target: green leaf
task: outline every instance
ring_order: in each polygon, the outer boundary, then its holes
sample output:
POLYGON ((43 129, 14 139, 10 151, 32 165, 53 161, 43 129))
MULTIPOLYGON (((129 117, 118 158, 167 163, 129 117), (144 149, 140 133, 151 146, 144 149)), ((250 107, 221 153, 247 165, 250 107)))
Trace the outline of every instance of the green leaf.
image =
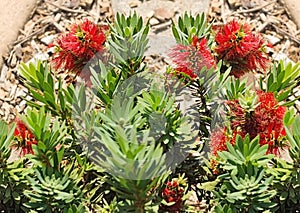
POLYGON ((10 157, 11 151, 11 147, 10 149, 12 139, 13 139, 15 127, 16 125, 15 123, 9 128, 8 124, 7 124, 3 121, 0 119, 0 130, 1 128, 0 135, 0 162, 6 162, 6 160, 10 157))
POLYGON ((124 32, 126 37, 129 37, 131 34, 131 29, 129 27, 125 27, 124 32))
POLYGON ((208 182, 205 182, 198 185, 197 188, 202 189, 206 191, 213 191, 216 187, 217 185, 220 181, 221 180, 217 179, 216 180, 208 182))
POLYGON ((289 126, 292 125, 296 118, 296 115, 295 110, 296 109, 292 108, 286 112, 284 116, 284 120, 283 118, 284 124, 285 126, 289 126))

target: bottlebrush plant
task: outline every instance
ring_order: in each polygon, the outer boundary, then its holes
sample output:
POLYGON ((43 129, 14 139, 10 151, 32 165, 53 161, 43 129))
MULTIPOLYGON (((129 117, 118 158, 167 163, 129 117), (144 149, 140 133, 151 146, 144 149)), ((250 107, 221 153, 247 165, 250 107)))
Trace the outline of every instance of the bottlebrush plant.
POLYGON ((68 32, 61 34, 51 46, 55 46, 55 52, 48 61, 20 65, 20 76, 31 97, 27 102, 27 110, 10 125, 0 120, 0 211, 9 212, 209 212, 295 212, 300 210, 299 167, 299 119, 295 112, 300 73, 300 63, 287 63, 283 61, 273 61, 266 50, 271 47, 262 35, 251 30, 250 25, 234 20, 220 27, 207 22, 204 13, 193 16, 186 13, 173 22, 172 31, 177 45, 170 50, 169 56, 172 62, 164 74, 149 72, 144 55, 148 46, 149 23, 135 13, 128 16, 117 14, 114 23, 100 26, 88 20, 73 24, 68 32), (251 85, 244 76, 245 72, 260 76, 257 84, 251 85), (60 75, 69 75, 74 75, 69 82, 60 75), (186 96, 192 100, 187 103, 181 100, 186 96), (12 152, 20 154, 14 158, 12 152))

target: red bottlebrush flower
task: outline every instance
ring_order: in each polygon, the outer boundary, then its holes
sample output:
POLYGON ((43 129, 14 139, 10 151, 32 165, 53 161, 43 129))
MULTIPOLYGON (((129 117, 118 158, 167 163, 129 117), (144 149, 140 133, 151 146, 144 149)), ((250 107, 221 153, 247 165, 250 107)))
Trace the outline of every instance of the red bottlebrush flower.
POLYGON ((268 153, 272 153, 278 155, 278 149, 284 146, 282 138, 286 137, 286 134, 283 123, 284 113, 285 115, 286 108, 282 106, 279 106, 277 101, 275 98, 273 93, 269 92, 258 91, 257 93, 259 98, 259 106, 255 109, 253 117, 254 117, 253 122, 257 123, 256 131, 257 129, 257 134, 259 134, 261 139, 260 142, 261 145, 268 144, 268 153))
MULTIPOLYGON (((55 47, 56 45, 57 52, 53 55, 52 62, 55 69, 64 69, 73 72, 77 74, 81 72, 85 65, 94 57, 101 58, 104 52, 104 44, 106 40, 106 36, 105 34, 107 27, 103 26, 99 26, 95 24, 88 20, 86 20, 80 24, 73 24, 70 30, 67 34, 60 36, 57 41, 55 47)), ((89 77, 89 75, 84 74, 83 78, 89 77)), ((88 70, 84 70, 84 72, 89 72, 88 70)))
POLYGON ((247 72, 259 69, 265 70, 268 66, 269 58, 265 52, 265 46, 269 46, 269 44, 266 44, 262 37, 258 34, 251 32, 249 28, 246 24, 242 25, 235 20, 234 20, 226 24, 217 31, 215 38, 217 45, 215 50, 218 55, 218 60, 222 60, 227 63, 232 67, 231 74, 238 78, 243 75, 247 72))
POLYGON ((213 55, 212 55, 210 50, 207 45, 207 40, 204 38, 200 39, 196 37, 194 37, 192 43, 189 45, 182 45, 180 44, 173 48, 172 51, 169 56, 172 57, 173 61, 174 62, 176 66, 176 70, 177 74, 185 74, 189 76, 189 77, 193 79, 197 77, 197 73, 199 73, 202 68, 205 67, 209 69, 215 66, 215 61, 213 55))
POLYGON ((217 156, 217 152, 222 151, 228 150, 227 149, 226 144, 227 140, 226 135, 226 127, 215 130, 211 133, 209 147, 210 145, 210 150, 212 154, 213 155, 217 156))
POLYGON ((14 133, 14 135, 18 141, 18 147, 22 148, 21 149, 21 155, 23 156, 26 154, 33 154, 32 145, 33 144, 37 144, 37 142, 33 134, 32 133, 21 120, 17 119, 16 120, 16 127, 14 133))
POLYGON ((183 205, 183 201, 182 199, 184 195, 184 188, 180 186, 179 182, 177 180, 173 180, 166 183, 166 187, 162 192, 162 197, 167 203, 171 203, 174 202, 174 204, 170 206, 163 205, 160 207, 164 210, 166 210, 169 212, 178 212, 182 209, 183 205))
POLYGON ((211 139, 210 143, 211 153, 216 156, 218 151, 222 151, 227 150, 226 143, 227 141, 234 145, 237 133, 243 137, 248 133, 251 139, 255 138, 258 134, 260 137, 260 145, 268 144, 268 153, 272 153, 279 156, 279 148, 286 146, 284 139, 286 133, 283 124, 283 120, 286 108, 282 106, 279 106, 277 101, 274 96, 272 92, 257 91, 258 99, 258 106, 251 113, 247 113, 241 106, 237 100, 229 101, 226 102, 229 108, 228 119, 229 117, 231 131, 228 131, 225 127, 222 129, 218 129, 212 132, 210 139, 211 139))
POLYGON ((237 135, 239 135, 243 137, 245 136, 245 133, 240 129, 242 128, 237 128, 230 131, 225 127, 223 128, 218 128, 218 129, 213 131, 210 137, 210 142, 209 144, 211 152, 214 156, 217 156, 217 153, 223 151, 227 151, 227 147, 226 142, 228 142, 233 145, 235 144, 237 135))

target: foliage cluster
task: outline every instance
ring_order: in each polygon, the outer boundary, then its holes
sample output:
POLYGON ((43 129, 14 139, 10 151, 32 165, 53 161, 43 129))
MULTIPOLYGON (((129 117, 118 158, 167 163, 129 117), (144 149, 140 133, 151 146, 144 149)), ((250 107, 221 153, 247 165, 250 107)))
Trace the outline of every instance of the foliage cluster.
POLYGON ((216 27, 207 23, 204 14, 193 16, 186 13, 173 23, 172 30, 178 45, 172 49, 170 55, 174 63, 164 74, 148 72, 144 54, 148 46, 149 23, 144 23, 142 18, 135 13, 127 17, 117 13, 114 22, 102 27, 86 20, 80 24, 72 25, 70 32, 58 38, 52 61, 39 61, 35 64, 21 64, 20 76, 32 99, 26 100, 28 105, 26 112, 10 125, 0 120, 0 210, 6 212, 199 212, 294 212, 300 210, 300 118, 295 114, 296 89, 300 75, 300 62, 296 64, 274 61, 269 58, 266 50, 269 45, 260 35, 251 31, 250 27, 235 20, 221 27, 216 27), (265 71, 260 79, 258 89, 241 77, 245 72, 265 71), (56 70, 75 73, 75 79, 66 83, 56 70), (188 199, 193 196, 198 198, 199 205, 192 205, 188 199), (194 102, 189 105, 180 99, 188 95, 194 102), (21 149, 20 156, 12 161, 11 154, 21 149), (205 210, 200 208, 200 203, 205 204, 205 210))

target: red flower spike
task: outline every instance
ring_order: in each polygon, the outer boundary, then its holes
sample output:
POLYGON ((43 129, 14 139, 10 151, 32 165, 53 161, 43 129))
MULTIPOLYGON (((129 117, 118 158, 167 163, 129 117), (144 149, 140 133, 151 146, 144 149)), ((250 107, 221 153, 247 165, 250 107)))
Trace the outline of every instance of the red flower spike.
POLYGON ((19 143, 18 146, 19 147, 21 148, 21 155, 23 156, 27 154, 34 154, 32 147, 33 144, 37 144, 37 142, 33 134, 32 133, 20 119, 16 119, 16 127, 14 133, 14 135, 17 139, 19 143))
POLYGON ((176 66, 176 70, 177 74, 183 73, 193 79, 197 77, 197 73, 204 67, 208 68, 209 69, 215 66, 215 63, 214 58, 210 51, 210 50, 207 45, 207 40, 204 38, 200 39, 196 37, 194 37, 191 44, 186 46, 181 44, 174 47, 171 52, 170 55, 172 58, 176 66))
POLYGON ((180 186, 177 180, 173 180, 166 183, 166 187, 162 192, 162 198, 168 203, 174 202, 174 204, 170 206, 166 206, 162 205, 161 208, 169 212, 179 212, 182 208, 183 204, 183 200, 182 199, 184 195, 184 191, 183 187, 180 186))
MULTIPOLYGON (((73 24, 70 29, 68 33, 59 37, 56 43, 56 47, 57 51, 53 56, 52 63, 55 69, 64 69, 70 71, 74 73, 79 74, 87 63, 94 57, 101 58, 105 51, 104 44, 106 40, 105 32, 109 29, 105 26, 99 26, 95 24, 88 20, 86 20, 80 24, 73 24)), ((88 73, 81 76, 86 80, 90 80, 88 73)), ((82 72, 90 72, 85 70, 82 72)))
POLYGON ((258 135, 260 136, 260 145, 268 144, 268 149, 267 153, 272 153, 279 156, 279 149, 286 145, 284 139, 286 133, 283 124, 283 120, 286 108, 282 106, 278 106, 278 103, 274 96, 272 92, 257 91, 259 105, 257 106, 251 114, 247 114, 244 110, 240 105, 237 100, 232 101, 228 101, 227 104, 229 107, 229 114, 230 126, 232 133, 229 134, 225 127, 222 129, 218 129, 212 132, 210 139, 211 139, 210 143, 211 153, 216 156, 218 151, 222 151, 227 150, 226 143, 227 141, 234 145, 237 134, 244 138, 246 134, 249 134, 251 140, 258 135))
POLYGON ((211 153, 216 156, 217 156, 217 152, 222 151, 228 150, 227 149, 226 144, 227 140, 225 132, 226 132, 226 130, 225 126, 222 130, 221 128, 216 130, 215 130, 211 133, 209 146, 210 146, 211 153))
POLYGON ((245 133, 239 128, 234 129, 231 135, 225 126, 224 128, 220 128, 216 130, 213 131, 210 138, 210 142, 209 144, 211 152, 214 156, 217 156, 217 153, 221 151, 227 151, 227 147, 226 142, 228 142, 233 145, 235 144, 236 139, 237 135, 239 135, 243 137, 245 136, 245 133))
POLYGON ((237 78, 241 77, 243 75, 247 72, 253 71, 257 69, 265 70, 268 67, 269 59, 267 55, 264 51, 265 47, 270 45, 263 40, 261 36, 250 31, 248 25, 243 25, 239 24, 235 19, 225 25, 217 31, 215 38, 217 45, 215 50, 218 55, 218 60, 222 60, 227 63, 232 67, 231 74, 237 78))
POLYGON ((258 91, 257 93, 259 98, 260 105, 255 109, 254 116, 254 122, 257 122, 257 134, 259 134, 261 138, 260 145, 268 144, 269 145, 268 149, 268 153, 272 153, 276 155, 279 155, 278 149, 283 146, 282 142, 282 138, 286 137, 286 134, 283 123, 284 113, 285 115, 286 108, 282 106, 278 106, 278 102, 275 98, 273 93, 269 92, 258 91))

